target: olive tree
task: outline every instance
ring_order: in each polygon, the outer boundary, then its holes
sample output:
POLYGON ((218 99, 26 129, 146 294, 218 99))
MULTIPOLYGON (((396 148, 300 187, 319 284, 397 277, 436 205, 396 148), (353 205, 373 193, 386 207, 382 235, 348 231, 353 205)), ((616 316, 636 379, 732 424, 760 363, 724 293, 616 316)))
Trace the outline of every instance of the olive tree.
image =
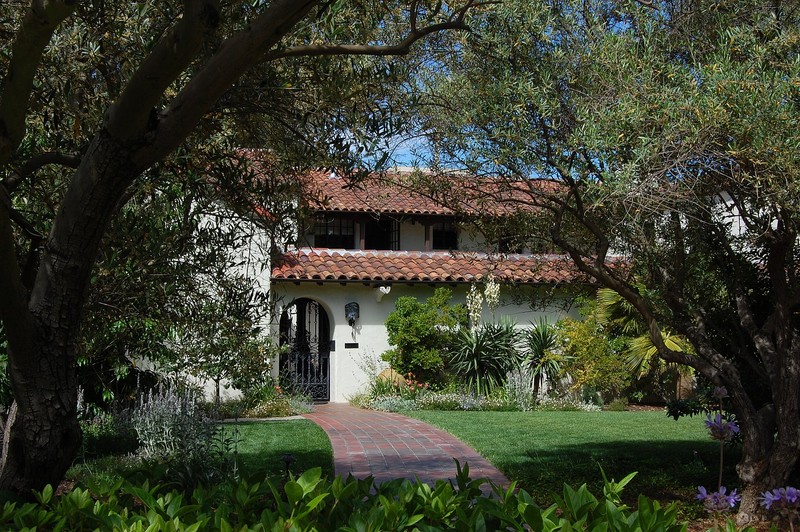
POLYGON ((758 493, 787 483, 800 458, 800 291, 797 236, 800 217, 800 96, 796 81, 800 74, 798 9, 795 3, 736 0, 720 3, 701 0, 636 2, 551 0, 539 3, 510 0, 490 13, 474 15, 471 35, 456 36, 458 53, 418 76, 423 113, 417 116, 420 132, 429 136, 432 161, 441 170, 460 169, 458 188, 437 184, 431 173, 417 178, 434 184, 429 191, 458 208, 491 194, 538 217, 538 227, 584 272, 620 295, 641 316, 654 346, 665 361, 689 366, 727 391, 741 429, 743 454, 737 470, 744 488, 739 517, 744 522, 756 514, 758 493), (693 349, 675 349, 664 340, 666 330, 688 339, 693 349), (464 175, 494 176, 490 184, 464 175))
POLYGON ((377 96, 383 84, 399 83, 399 73, 391 62, 346 60, 351 57, 406 55, 414 43, 439 31, 465 29, 464 16, 478 3, 472 0, 450 3, 421 1, 365 3, 355 1, 285 0, 228 1, 206 0, 119 2, 84 0, 5 1, 0 9, 1 68, 0 117, 0 315, 7 342, 9 371, 15 399, 5 431, 0 466, 0 489, 23 493, 59 481, 78 449, 81 437, 76 417, 76 355, 93 269, 105 232, 145 175, 157 182, 173 162, 189 163, 197 152, 225 153, 228 146, 263 136, 261 146, 272 156, 318 153, 323 163, 337 158, 353 164, 370 147, 369 136, 385 132, 387 111, 377 96), (26 218, 27 207, 37 200, 49 211, 39 229, 26 218), (376 96, 370 106, 359 107, 354 94, 376 96))

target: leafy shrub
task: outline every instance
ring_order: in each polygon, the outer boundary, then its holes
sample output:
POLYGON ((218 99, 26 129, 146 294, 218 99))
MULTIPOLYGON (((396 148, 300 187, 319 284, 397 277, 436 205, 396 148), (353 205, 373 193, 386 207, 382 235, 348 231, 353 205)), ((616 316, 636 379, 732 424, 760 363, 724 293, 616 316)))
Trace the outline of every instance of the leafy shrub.
POLYGON ((162 461, 174 459, 192 459, 206 456, 210 449, 215 430, 215 424, 205 413, 197 400, 195 393, 188 389, 180 389, 175 386, 164 386, 149 391, 139 399, 138 405, 131 416, 131 424, 137 436, 140 445, 138 453, 143 459, 162 461))
POLYGON ((410 296, 399 297, 395 304, 395 310, 385 319, 389 344, 396 347, 385 352, 381 357, 402 375, 413 373, 425 382, 440 382, 445 362, 443 357, 457 330, 467 325, 466 308, 462 305, 450 306, 452 292, 446 288, 437 288, 432 296, 423 303, 410 296))
POLYGON ((543 378, 552 383, 558 380, 562 371, 562 364, 565 359, 563 355, 554 351, 558 346, 558 335, 554 326, 550 325, 542 318, 538 324, 534 324, 524 333, 525 355, 525 366, 529 368, 533 376, 533 388, 532 393, 534 400, 538 399, 543 378))
POLYGON ((625 364, 622 354, 624 347, 624 339, 619 338, 613 339, 608 337, 597 320, 590 316, 582 321, 567 319, 561 320, 556 325, 561 351, 565 358, 562 363, 562 371, 571 378, 573 392, 580 392, 584 389, 592 393, 599 393, 601 402, 607 402, 620 397, 632 381, 632 374, 625 364))
POLYGON ((373 399, 371 403, 371 409, 388 412, 398 412, 406 410, 417 410, 417 402, 413 399, 409 399, 398 396, 387 395, 373 399))
POLYGON ((519 349, 520 334, 511 320, 502 320, 499 324, 487 323, 473 329, 461 328, 455 336, 448 367, 456 375, 465 382, 467 387, 479 394, 489 395, 497 388, 502 386, 507 372, 518 366, 521 360, 519 349))
POLYGON ((612 411, 626 411, 628 406, 628 399, 623 397, 612 401, 606 406, 607 410, 612 411))
POLYGON ((528 367, 523 366, 512 370, 507 374, 504 389, 507 397, 510 404, 514 405, 515 409, 521 411, 530 411, 534 409, 536 402, 536 397, 535 392, 537 375, 528 367))
POLYGON ((206 414, 210 417, 217 420, 238 418, 242 417, 245 411, 250 406, 244 398, 238 399, 229 399, 220 401, 218 405, 215 401, 203 403, 201 406, 206 414))
POLYGON ((639 497, 637 510, 633 511, 621 502, 621 491, 634 475, 627 477, 618 483, 606 481, 602 496, 596 497, 584 485, 575 490, 566 485, 557 503, 542 509, 525 490, 517 490, 513 483, 507 490, 491 484, 492 497, 482 496, 483 479, 470 479, 467 464, 462 469, 457 462, 456 483, 437 481, 433 487, 419 481, 395 480, 376 486, 371 478, 365 480, 336 478, 331 482, 322 477, 318 467, 280 486, 270 481, 257 483, 228 481, 210 488, 199 488, 188 494, 162 486, 138 485, 122 482, 93 485, 88 489, 77 488, 57 498, 50 486, 36 496, 36 503, 6 503, 0 514, 0 525, 3 529, 146 530, 353 530, 532 530, 549 532, 575 530, 657 530, 665 532, 685 532, 688 525, 678 523, 675 505, 664 506, 643 496, 639 497))
POLYGON ((126 416, 100 412, 93 417, 80 422, 83 435, 81 454, 82 458, 95 458, 103 456, 133 453, 138 449, 139 444, 135 430, 126 416))

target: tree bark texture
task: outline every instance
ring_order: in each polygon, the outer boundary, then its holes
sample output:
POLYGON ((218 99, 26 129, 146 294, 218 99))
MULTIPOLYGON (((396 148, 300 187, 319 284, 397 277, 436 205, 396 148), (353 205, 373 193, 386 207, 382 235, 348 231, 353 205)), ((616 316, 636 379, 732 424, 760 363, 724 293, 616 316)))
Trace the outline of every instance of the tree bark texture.
POLYGON ((76 350, 91 271, 105 229, 118 207, 119 199, 141 170, 131 164, 124 146, 102 131, 89 148, 74 176, 44 247, 35 283, 28 300, 27 313, 30 323, 25 337, 9 342, 9 370, 15 401, 5 432, 0 475, 0 489, 23 493, 59 482, 77 453, 81 440, 77 416, 76 350))

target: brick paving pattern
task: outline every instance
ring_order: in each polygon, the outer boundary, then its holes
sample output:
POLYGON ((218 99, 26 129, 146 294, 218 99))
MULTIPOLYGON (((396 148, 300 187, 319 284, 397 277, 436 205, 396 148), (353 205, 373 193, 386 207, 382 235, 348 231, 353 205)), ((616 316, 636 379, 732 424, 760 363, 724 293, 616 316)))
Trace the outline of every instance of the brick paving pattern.
POLYGON ((419 479, 431 484, 438 480, 454 479, 456 474, 455 457, 462 465, 468 462, 472 478, 484 477, 499 485, 508 486, 509 482, 505 476, 474 450, 450 434, 421 421, 397 414, 366 410, 339 403, 316 405, 314 413, 303 415, 313 421, 326 431, 332 443, 336 475, 346 476, 350 474, 360 479, 372 475, 378 483, 395 478, 419 479))

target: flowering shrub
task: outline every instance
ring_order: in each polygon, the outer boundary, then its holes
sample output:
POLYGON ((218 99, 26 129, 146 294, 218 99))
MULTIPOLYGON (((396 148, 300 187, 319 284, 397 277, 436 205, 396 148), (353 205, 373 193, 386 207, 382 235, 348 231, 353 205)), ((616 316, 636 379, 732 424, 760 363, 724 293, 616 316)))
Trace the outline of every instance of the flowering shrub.
POLYGON ((406 398, 411 399, 415 398, 419 395, 429 390, 429 383, 418 381, 413 373, 409 372, 406 376, 405 381, 406 388, 405 389, 405 393, 401 395, 406 398))
POLYGON ((472 411, 499 411, 514 410, 513 406, 505 396, 483 396, 470 393, 444 392, 432 392, 418 398, 416 402, 418 408, 422 410, 449 410, 472 411))
POLYGON ((514 406, 516 410, 523 411, 530 411, 534 409, 536 403, 535 392, 534 394, 536 376, 534 372, 527 366, 513 370, 507 374, 504 389, 508 402, 514 406))
POLYGON ((402 380, 397 380, 384 376, 379 376, 370 383, 369 396, 374 400, 389 396, 398 396, 408 400, 412 400, 429 389, 428 383, 418 381, 413 373, 409 372, 402 380))
POLYGON ((242 417, 284 417, 306 413, 312 412, 312 398, 298 394, 287 394, 280 386, 277 385, 270 388, 259 402, 244 412, 242 417))
POLYGON ((215 424, 202 410, 193 391, 170 386, 164 386, 156 390, 151 390, 139 399, 137 407, 131 416, 131 424, 137 436, 140 445, 138 453, 142 458, 150 460, 169 460, 176 457, 192 459, 206 455, 209 451, 216 428, 215 424))
POLYGON ((485 300, 492 313, 493 317, 500 303, 500 286, 492 273, 489 273, 486 279, 484 293, 485 300))
POLYGON ((476 284, 472 284, 466 298, 466 304, 471 328, 475 328, 479 326, 481 322, 482 307, 483 301, 483 295, 479 290, 476 284))

